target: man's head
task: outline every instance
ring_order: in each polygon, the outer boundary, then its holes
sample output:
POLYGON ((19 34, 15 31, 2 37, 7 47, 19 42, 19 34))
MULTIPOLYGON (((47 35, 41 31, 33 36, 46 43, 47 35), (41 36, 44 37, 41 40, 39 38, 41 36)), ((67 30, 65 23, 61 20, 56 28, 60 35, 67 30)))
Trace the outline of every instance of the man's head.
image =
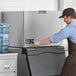
POLYGON ((74 9, 72 8, 66 8, 65 10, 64 8, 62 15, 58 18, 64 18, 64 22, 68 24, 69 22, 70 24, 75 17, 76 19, 76 13, 74 9))
POLYGON ((65 10, 64 8, 62 15, 58 18, 63 18, 64 16, 68 16, 66 17, 70 16, 74 18, 75 18, 75 14, 76 15, 75 9, 71 8, 66 8, 65 10))

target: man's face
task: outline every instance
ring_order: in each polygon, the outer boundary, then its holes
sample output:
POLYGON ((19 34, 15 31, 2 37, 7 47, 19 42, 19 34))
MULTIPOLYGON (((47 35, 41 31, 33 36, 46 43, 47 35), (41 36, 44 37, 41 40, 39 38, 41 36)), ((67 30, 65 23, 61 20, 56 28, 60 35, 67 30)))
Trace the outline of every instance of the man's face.
POLYGON ((66 17, 68 16, 64 16, 63 18, 65 23, 67 24, 71 23, 73 18, 70 16, 66 17))

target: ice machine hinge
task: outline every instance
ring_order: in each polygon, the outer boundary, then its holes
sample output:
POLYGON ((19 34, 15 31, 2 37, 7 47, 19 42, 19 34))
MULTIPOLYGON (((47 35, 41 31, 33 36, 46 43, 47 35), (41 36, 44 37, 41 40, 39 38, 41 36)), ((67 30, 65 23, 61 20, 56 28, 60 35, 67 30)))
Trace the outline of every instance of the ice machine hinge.
POLYGON ((48 12, 45 10, 39 10, 39 14, 46 14, 48 12))

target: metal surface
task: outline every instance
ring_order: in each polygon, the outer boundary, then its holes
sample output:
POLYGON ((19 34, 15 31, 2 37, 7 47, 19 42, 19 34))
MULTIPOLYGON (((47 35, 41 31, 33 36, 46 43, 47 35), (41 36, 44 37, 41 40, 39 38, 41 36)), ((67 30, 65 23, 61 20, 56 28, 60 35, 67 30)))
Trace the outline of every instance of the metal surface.
POLYGON ((23 10, 22 12, 18 11, 13 11, 9 12, 2 12, 2 22, 7 23, 10 25, 10 30, 9 34, 10 42, 10 46, 14 46, 17 47, 15 46, 19 47, 23 46, 23 30, 24 18, 23 10))
MULTIPOLYGON (((62 14, 61 13, 60 11, 23 11, 25 12, 21 11, 22 12, 18 11, 13 11, 9 12, 2 12, 2 22, 7 23, 10 25, 10 46, 15 46, 19 47, 26 46, 24 47, 29 46, 31 46, 27 44, 29 43, 30 45, 32 42, 32 40, 40 40, 46 37, 53 35, 53 34, 58 32, 62 27, 62 19, 61 21, 58 17, 62 14)), ((60 45, 61 45, 61 43, 57 44, 60 45)))
POLYGON ((2 13, 0 11, 0 23, 2 20, 2 13))
POLYGON ((44 38, 52 35, 58 32, 62 27, 62 20, 59 19, 59 17, 61 14, 61 12, 59 11, 25 11, 24 14, 24 45, 27 46, 28 45, 29 47, 29 44, 26 43, 27 39, 29 39, 40 40, 44 38))
POLYGON ((50 47, 47 46, 45 47, 39 47, 37 48, 33 47, 29 48, 31 47, 27 48, 28 58, 30 66, 29 70, 30 68, 31 70, 32 75, 29 76, 55 76, 60 75, 64 62, 65 58, 65 55, 64 48, 60 46, 52 47, 48 46, 50 47))

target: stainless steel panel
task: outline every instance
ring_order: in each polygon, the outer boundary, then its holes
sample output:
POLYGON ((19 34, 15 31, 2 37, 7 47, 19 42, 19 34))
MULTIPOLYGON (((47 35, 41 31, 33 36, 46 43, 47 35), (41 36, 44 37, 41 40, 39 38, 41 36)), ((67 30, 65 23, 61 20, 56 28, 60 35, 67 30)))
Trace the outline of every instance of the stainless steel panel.
POLYGON ((2 22, 8 23, 10 26, 10 36, 9 34, 10 38, 10 46, 16 46, 21 47, 23 44, 23 26, 24 22, 23 24, 24 21, 23 20, 24 16, 23 18, 24 14, 23 16, 23 11, 20 12, 20 11, 15 12, 17 11, 12 11, 10 12, 3 12, 2 15, 2 22))
POLYGON ((26 43, 26 39, 31 39, 40 40, 46 37, 50 36, 59 31, 62 27, 62 20, 58 18, 61 14, 61 12, 59 11, 25 11, 24 14, 24 45, 28 45, 26 43))
POLYGON ((2 18, 2 13, 0 11, 0 23, 2 18))

